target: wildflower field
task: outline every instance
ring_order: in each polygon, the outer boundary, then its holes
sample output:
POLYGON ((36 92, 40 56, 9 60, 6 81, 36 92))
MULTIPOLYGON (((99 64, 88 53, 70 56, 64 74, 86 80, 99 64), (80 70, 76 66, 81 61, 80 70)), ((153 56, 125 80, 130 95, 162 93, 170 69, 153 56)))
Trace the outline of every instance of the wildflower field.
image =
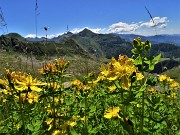
POLYGON ((132 53, 134 54, 131 59, 124 55, 119 55, 119 59, 112 58, 110 62, 106 65, 101 65, 99 75, 97 76, 92 72, 80 79, 75 78, 66 72, 70 63, 64 60, 59 58, 54 61, 43 66, 38 72, 43 76, 39 79, 34 78, 31 74, 20 71, 13 71, 7 69, 4 77, 0 79, 0 134, 21 135, 87 135, 91 134, 104 135, 168 135, 180 134, 180 100, 179 92, 180 88, 180 84, 164 74, 158 76, 149 72, 154 70, 154 66, 158 63, 161 56, 160 54, 156 56, 149 56, 148 53, 151 48, 151 43, 148 41, 142 42, 140 38, 138 38, 133 40, 133 48, 132 53))

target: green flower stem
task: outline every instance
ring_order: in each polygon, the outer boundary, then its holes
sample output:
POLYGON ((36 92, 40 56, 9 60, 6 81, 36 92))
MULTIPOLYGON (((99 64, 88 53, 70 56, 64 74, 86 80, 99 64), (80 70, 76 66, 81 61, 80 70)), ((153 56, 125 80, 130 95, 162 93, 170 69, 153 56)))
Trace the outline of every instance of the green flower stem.
POLYGON ((21 94, 19 91, 19 95, 20 109, 20 113, 22 121, 23 127, 23 129, 24 135, 26 135, 26 131, 24 119, 23 112, 23 107, 21 99, 20 95, 21 97, 20 93, 21 94))
POLYGON ((55 128, 55 119, 56 121, 55 114, 55 108, 54 97, 54 93, 53 95, 53 101, 52 105, 53 113, 53 128, 55 128))
MULTIPOLYGON (((122 105, 124 101, 123 93, 123 90, 121 88, 122 92, 121 90, 121 95, 122 105)), ((125 118, 125 113, 124 115, 125 111, 124 113, 125 108, 124 110, 124 104, 122 107, 122 112, 125 118)))
MULTIPOLYGON (((144 99, 145 101, 144 96, 144 91, 142 91, 142 108, 141 113, 140 126, 140 134, 143 135, 144 133, 143 134, 144 120, 144 105, 145 107, 144 103, 144 99)), ((142 62, 141 68, 143 76, 144 76, 144 69, 143 71, 144 66, 144 62, 143 51, 141 55, 140 53, 140 55, 142 62)), ((144 77, 142 80, 142 85, 144 85, 145 81, 144 82, 144 77)))
POLYGON ((141 114, 142 112, 141 116, 141 120, 140 125, 141 123, 140 127, 140 131, 141 135, 143 135, 143 131, 144 121, 144 92, 143 90, 142 97, 142 110, 141 114))
POLYGON ((84 108, 85 106, 85 112, 84 114, 85 116, 84 115, 85 119, 84 123, 85 121, 85 126, 83 131, 85 134, 89 134, 87 132, 88 129, 87 128, 88 124, 87 126, 87 111, 86 113, 87 107, 87 93, 85 93, 85 104, 84 108))
MULTIPOLYGON (((123 93, 124 95, 123 91, 124 92, 122 88, 121 89, 121 95, 122 103, 123 107, 122 105, 122 111, 124 119, 126 118, 126 116, 125 112, 127 112, 124 110, 128 108, 125 108, 124 104, 123 106, 124 98, 123 93)), ((125 134, 123 129, 122 131, 123 135, 125 134)))

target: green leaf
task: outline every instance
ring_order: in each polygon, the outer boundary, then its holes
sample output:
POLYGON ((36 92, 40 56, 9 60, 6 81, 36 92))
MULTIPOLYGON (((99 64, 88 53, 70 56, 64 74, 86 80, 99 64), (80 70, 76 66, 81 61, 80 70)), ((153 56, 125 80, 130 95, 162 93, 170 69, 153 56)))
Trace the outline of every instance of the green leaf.
POLYGON ((155 60, 154 64, 157 64, 159 61, 161 57, 161 54, 157 55, 155 58, 154 56, 154 62, 155 60))
POLYGON ((145 85, 142 85, 139 91, 141 91, 141 92, 146 90, 147 84, 143 84, 145 85))
POLYGON ((72 105, 73 103, 74 102, 70 99, 66 99, 65 101, 66 105, 72 105))
POLYGON ((39 135, 41 133, 38 131, 34 132, 33 131, 32 135, 39 135))
POLYGON ((142 96, 142 92, 140 91, 136 94, 135 98, 141 97, 142 96))
POLYGON ((151 133, 148 128, 144 127, 143 126, 143 130, 146 132, 151 133))
POLYGON ((41 125, 37 125, 34 127, 34 131, 38 131, 41 127, 41 125))
POLYGON ((149 65, 149 71, 155 70, 154 69, 154 67, 155 65, 151 63, 149 65))
POLYGON ((133 49, 130 51, 134 54, 138 54, 139 53, 137 49, 133 49))
POLYGON ((80 107, 85 107, 85 98, 83 98, 80 103, 80 107))
POLYGON ((92 105, 91 107, 90 105, 90 112, 95 112, 96 110, 96 106, 92 105))
POLYGON ((149 65, 149 69, 147 70, 151 71, 154 70, 154 66, 158 63, 160 58, 161 58, 161 54, 160 54, 155 57, 151 56, 144 59, 146 60, 144 62, 149 65))
POLYGON ((142 59, 139 55, 135 60, 135 62, 134 60, 135 65, 142 65, 142 59))
POLYGON ((121 87, 119 81, 115 81, 115 83, 114 81, 115 85, 119 90, 121 87))
POLYGON ((29 124, 28 123, 27 128, 31 131, 33 131, 34 130, 33 125, 29 124))
POLYGON ((71 127, 70 129, 70 133, 73 135, 78 135, 74 129, 74 128, 71 127))

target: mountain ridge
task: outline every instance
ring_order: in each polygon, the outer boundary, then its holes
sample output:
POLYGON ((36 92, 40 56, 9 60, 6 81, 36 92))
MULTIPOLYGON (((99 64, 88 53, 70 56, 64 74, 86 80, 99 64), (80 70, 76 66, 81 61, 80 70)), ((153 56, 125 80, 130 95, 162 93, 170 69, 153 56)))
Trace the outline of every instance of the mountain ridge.
MULTIPOLYGON (((179 46, 180 46, 180 34, 161 34, 150 36, 146 36, 134 34, 121 34, 109 33, 107 34, 119 36, 120 37, 128 41, 128 42, 132 42, 134 38, 141 37, 143 41, 144 40, 148 40, 152 42, 153 44, 164 43, 168 43, 175 44, 179 46)), ((79 36, 90 37, 96 36, 97 34, 100 35, 105 35, 100 33, 95 33, 90 30, 86 28, 84 29, 78 33, 65 32, 64 34, 60 35, 56 36, 58 37, 54 37, 50 39, 47 40, 55 41, 57 42, 59 40, 64 40, 64 39, 73 35, 74 35, 78 34, 79 36)), ((33 38, 27 37, 26 39, 29 41, 41 41, 45 40, 45 37, 37 38, 33 38)))
MULTIPOLYGON (((91 57, 107 57, 105 58, 117 57, 121 54, 122 55, 128 55, 129 57, 133 54, 131 52, 132 46, 132 42, 119 35, 115 34, 98 34, 91 31, 87 29, 84 29, 84 30, 78 33, 74 34, 70 32, 64 33, 64 34, 52 39, 48 39, 46 43, 46 39, 45 39, 41 41, 30 41, 18 34, 14 33, 12 33, 5 35, 0 36, 0 47, 6 49, 4 50, 9 50, 9 49, 22 52, 22 51, 31 52, 36 55, 45 55, 43 54, 47 53, 50 55, 55 55, 55 52, 59 51, 62 55, 79 55, 91 57), (74 46, 71 45, 73 44, 74 46)), ((165 58, 166 57, 180 57, 180 54, 177 52, 180 52, 180 47, 173 44, 165 43, 158 43, 157 45, 155 44, 152 45, 152 51, 149 53, 154 54, 163 53, 165 58)), ((129 39, 133 39, 139 37, 136 35, 129 35, 129 39), (131 37, 134 36, 133 38, 131 37)), ((142 36, 142 41, 143 41, 147 40, 146 36, 142 36)), ((150 42, 152 42, 151 39, 150 42)))

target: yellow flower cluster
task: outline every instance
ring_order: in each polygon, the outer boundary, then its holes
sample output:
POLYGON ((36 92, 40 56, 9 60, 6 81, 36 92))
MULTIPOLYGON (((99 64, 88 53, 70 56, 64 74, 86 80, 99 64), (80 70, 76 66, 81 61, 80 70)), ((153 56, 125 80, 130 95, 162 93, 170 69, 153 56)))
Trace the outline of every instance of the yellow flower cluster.
POLYGON ((39 81, 38 80, 33 78, 30 74, 28 74, 21 72, 10 72, 10 70, 6 70, 6 72, 5 79, 0 79, 1 93, 3 93, 5 95, 14 95, 16 99, 18 99, 22 101, 23 102, 27 100, 29 103, 38 102, 38 98, 39 96, 38 92, 42 91, 42 89, 37 86, 42 86, 47 84, 39 81), (20 97, 19 97, 13 94, 16 93, 17 95, 17 92, 20 93, 20 97))
MULTIPOLYGON (((58 126, 58 129, 60 130, 55 130, 52 135, 57 135, 55 134, 60 135, 58 134, 63 135, 67 135, 68 127, 70 126, 71 127, 75 127, 77 124, 78 123, 75 121, 80 120, 84 119, 79 116, 72 116, 72 118, 68 120, 58 121, 55 122, 57 123, 62 122, 61 126, 58 126)), ((48 131, 52 129, 53 125, 53 118, 47 118, 49 119, 45 119, 47 120, 45 121, 48 126, 49 126, 48 131)))
MULTIPOLYGON (((37 92, 33 91, 26 93, 21 93, 20 95, 20 99, 23 104, 26 100, 27 101, 31 104, 34 102, 36 102, 37 103, 39 98, 39 94, 37 92)), ((17 96, 14 97, 16 98, 14 99, 19 100, 19 97, 17 96)))
POLYGON ((52 63, 47 63, 49 64, 45 65, 40 69, 39 70, 40 73, 42 74, 57 73, 64 73, 65 72, 67 67, 68 67, 69 62, 65 62, 63 59, 57 58, 59 59, 54 59, 56 60, 52 63))
POLYGON ((3 82, 3 80, 0 81, 1 85, 5 85, 9 84, 14 86, 12 87, 16 88, 14 89, 18 91, 30 90, 38 92, 42 91, 42 89, 37 86, 42 86, 47 84, 45 83, 43 83, 37 80, 38 79, 33 79, 33 77, 29 74, 21 72, 11 72, 8 70, 6 70, 6 75, 7 81, 6 78, 3 82))
POLYGON ((139 80, 140 80, 145 77, 140 73, 138 73, 138 69, 137 68, 134 64, 134 60, 129 58, 126 56, 122 56, 120 55, 118 60, 117 60, 114 58, 112 58, 110 63, 108 64, 107 68, 103 67, 101 68, 101 72, 96 81, 94 82, 96 83, 100 81, 101 80, 108 79, 106 80, 112 81, 119 80, 120 82, 121 87, 126 90, 131 86, 131 82, 130 78, 135 71, 136 75, 136 79, 139 80))
POLYGON ((154 94, 158 93, 157 92, 157 91, 154 87, 150 87, 149 89, 148 87, 148 91, 154 94))
MULTIPOLYGON (((73 87, 77 90, 81 90, 86 91, 90 89, 90 87, 88 85, 84 84, 82 83, 84 82, 79 81, 81 80, 76 79, 71 82, 73 83, 71 83, 73 87)), ((76 92, 79 93, 79 91, 76 92)))
POLYGON ((107 109, 104 115, 105 118, 109 119, 113 117, 121 118, 118 113, 119 113, 120 109, 119 107, 111 107, 107 109))
POLYGON ((160 75, 159 77, 159 81, 164 83, 168 83, 170 88, 170 90, 174 89, 179 87, 180 85, 178 82, 174 81, 174 79, 172 79, 165 74, 164 75, 160 75))

